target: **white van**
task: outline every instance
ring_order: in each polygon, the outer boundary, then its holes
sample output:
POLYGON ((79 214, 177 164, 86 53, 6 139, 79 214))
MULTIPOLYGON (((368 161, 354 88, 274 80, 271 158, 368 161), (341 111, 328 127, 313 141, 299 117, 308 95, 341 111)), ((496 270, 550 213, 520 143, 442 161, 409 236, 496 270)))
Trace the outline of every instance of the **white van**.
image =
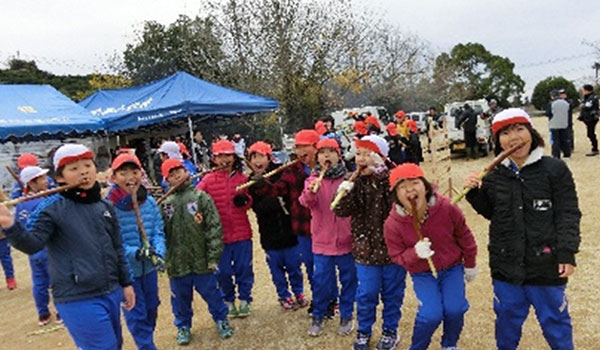
POLYGON ((407 116, 414 121, 415 121, 419 131, 421 134, 426 132, 427 130, 427 120, 428 114, 425 112, 409 112, 411 113, 407 113, 407 116))
POLYGON ((481 155, 486 156, 493 148, 493 142, 491 130, 491 122, 490 118, 484 118, 484 114, 490 110, 487 102, 484 98, 479 100, 472 100, 460 102, 455 102, 447 104, 444 107, 446 115, 446 124, 451 152, 463 152, 466 147, 464 140, 464 134, 463 130, 456 127, 455 121, 460 115, 463 107, 465 103, 469 104, 473 109, 478 118, 477 123, 476 137, 479 145, 479 151, 481 155))

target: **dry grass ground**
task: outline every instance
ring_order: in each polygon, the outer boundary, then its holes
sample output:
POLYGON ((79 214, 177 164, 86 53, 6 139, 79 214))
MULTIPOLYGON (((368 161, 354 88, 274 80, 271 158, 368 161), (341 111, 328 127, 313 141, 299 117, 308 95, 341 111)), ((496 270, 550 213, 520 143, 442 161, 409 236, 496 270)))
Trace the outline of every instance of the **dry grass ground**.
MULTIPOLYGON (((255 279, 253 311, 250 317, 243 320, 235 319, 231 322, 236 331, 234 337, 224 341, 219 339, 204 302, 197 295, 194 302, 195 313, 191 349, 294 349, 351 349, 353 338, 336 336, 337 320, 328 322, 323 335, 317 338, 310 338, 306 332, 310 322, 305 310, 285 313, 280 309, 265 261, 263 252, 256 239, 254 250, 255 279)), ((596 176, 600 173, 600 158, 588 158, 584 156, 590 147, 581 123, 576 124, 576 150, 569 165, 574 174, 583 215, 581 226, 582 240, 581 251, 578 255, 578 269, 569 284, 568 291, 576 345, 578 349, 600 349, 600 319, 595 308, 599 305, 600 276, 598 272, 600 247, 598 203, 594 195, 600 181, 596 176)), ((38 329, 35 310, 31 295, 31 286, 28 263, 25 255, 19 252, 13 252, 19 288, 14 291, 0 290, 0 349, 75 349, 65 329, 39 335, 26 335, 38 329)), ((494 316, 492 308, 492 291, 487 262, 487 222, 473 211, 464 200, 460 205, 477 240, 480 253, 478 259, 480 276, 466 288, 471 307, 466 316, 464 329, 459 345, 461 349, 470 350, 494 349, 494 316)), ((170 305, 167 276, 160 276, 160 294, 162 302, 156 333, 156 343, 160 349, 177 349, 174 339, 175 332, 170 305)), ((398 349, 408 349, 417 304, 409 277, 399 330, 402 339, 398 349)), ((535 350, 549 349, 532 312, 524 327, 520 349, 535 350)), ((459 159, 453 160, 453 178, 458 185, 467 173, 482 168, 491 157, 470 162, 459 159)), ((537 117, 534 124, 547 140, 547 121, 537 117)), ((124 324, 124 349, 136 349, 124 324)), ((440 330, 435 335, 430 349, 439 349, 440 330)), ((374 327, 374 339, 379 338, 380 321, 374 327)))

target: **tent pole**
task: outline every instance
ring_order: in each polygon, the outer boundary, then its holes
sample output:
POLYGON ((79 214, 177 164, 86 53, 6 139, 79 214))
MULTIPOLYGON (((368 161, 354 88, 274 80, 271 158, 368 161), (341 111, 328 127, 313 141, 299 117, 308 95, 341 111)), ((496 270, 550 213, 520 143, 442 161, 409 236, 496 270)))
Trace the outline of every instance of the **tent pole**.
POLYGON ((198 162, 197 157, 197 155, 195 151, 195 143, 194 138, 193 125, 191 117, 191 115, 188 115, 188 126, 190 135, 191 145, 191 151, 194 163, 197 167, 198 162))

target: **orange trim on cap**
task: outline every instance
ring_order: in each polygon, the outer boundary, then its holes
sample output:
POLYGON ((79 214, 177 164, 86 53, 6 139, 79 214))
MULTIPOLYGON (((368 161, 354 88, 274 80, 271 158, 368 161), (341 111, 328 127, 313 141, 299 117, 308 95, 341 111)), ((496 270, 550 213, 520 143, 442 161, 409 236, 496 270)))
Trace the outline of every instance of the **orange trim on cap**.
POLYGON ((501 129, 506 126, 513 124, 526 124, 531 125, 530 121, 527 117, 523 116, 515 116, 499 121, 493 122, 492 126, 492 130, 494 135, 501 129))

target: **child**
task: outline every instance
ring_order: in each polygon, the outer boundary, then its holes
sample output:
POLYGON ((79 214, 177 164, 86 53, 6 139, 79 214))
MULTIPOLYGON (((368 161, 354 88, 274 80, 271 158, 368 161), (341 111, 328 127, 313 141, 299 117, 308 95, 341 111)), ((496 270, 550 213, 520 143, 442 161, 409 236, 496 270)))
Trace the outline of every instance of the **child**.
POLYGON ((406 270, 390 260, 383 233, 383 226, 392 206, 392 196, 389 191, 388 170, 383 160, 388 154, 387 142, 379 136, 371 135, 356 141, 357 150, 356 163, 363 169, 354 183, 346 181, 339 186, 349 191, 334 209, 335 214, 340 217, 351 216, 352 242, 352 250, 355 261, 358 281, 357 307, 358 330, 353 350, 368 350, 371 333, 371 328, 376 318, 376 310, 380 296, 383 303, 383 325, 382 336, 377 345, 377 349, 382 350, 395 349, 399 341, 397 331, 404 294, 406 270))
MULTIPOLYGON (((19 170, 23 170, 26 166, 39 166, 39 162, 37 157, 31 153, 24 153, 17 158, 17 165, 19 170)), ((13 186, 11 192, 11 199, 14 199, 23 196, 24 192, 24 188, 22 188, 20 183, 16 182, 13 186)), ((54 181, 47 175, 48 188, 56 187, 54 181)), ((25 186, 27 184, 21 184, 25 186)))
MULTIPOLYGON (((253 209, 257 218, 260 234, 260 241, 265 252, 272 279, 278 295, 280 304, 284 310, 294 310, 300 307, 308 307, 308 302, 303 293, 303 278, 300 263, 300 257, 298 249, 298 240, 291 227, 290 207, 283 197, 271 197, 257 193, 257 189, 253 186, 249 189, 253 199, 253 209), (292 300, 288 287, 289 283, 297 301, 292 300)), ((250 161, 254 172, 252 176, 261 175, 278 167, 272 162, 272 147, 266 143, 259 141, 250 146, 248 150, 250 161)), ((280 180, 281 172, 269 178, 272 183, 280 180)))
POLYGON ((398 165, 402 163, 404 158, 404 154, 403 145, 400 135, 398 133, 396 123, 390 122, 386 127, 388 134, 385 138, 388 142, 389 152, 389 158, 393 163, 398 165))
POLYGON ((368 135, 378 135, 381 131, 381 126, 378 120, 375 116, 369 115, 365 120, 366 128, 367 126, 368 135))
MULTIPOLYGON (((38 326, 45 326, 50 322, 51 314, 48 307, 49 301, 49 293, 50 283, 48 271, 48 261, 46 249, 45 248, 29 256, 29 262, 31 271, 33 286, 32 291, 38 315, 38 326)), ((48 171, 37 166, 26 166, 20 173, 19 179, 26 187, 24 192, 28 194, 34 194, 48 189, 47 175, 48 171)), ((44 199, 40 198, 20 203, 16 206, 15 215, 17 221, 23 226, 25 226, 28 218, 35 209, 44 199)), ((62 321, 57 313, 56 318, 56 322, 60 324, 62 321)))
POLYGON ((470 308, 465 295, 465 284, 463 280, 472 281, 477 273, 475 261, 477 247, 473 236, 465 222, 464 216, 457 206, 450 204, 449 199, 435 192, 419 166, 411 163, 405 163, 395 168, 390 175, 390 188, 396 201, 384 226, 384 234, 390 256, 393 261, 407 269, 411 274, 415 293, 420 305, 415 322, 410 350, 426 350, 437 327, 443 321, 442 350, 456 350, 459 337, 463 327, 464 313, 470 308), (418 219, 421 233, 415 230, 411 202, 416 203, 418 219), (438 273, 437 278, 433 276, 428 263, 430 258, 438 273), (425 239, 419 239, 422 232, 425 239))
POLYGON ((8 291, 13 290, 17 288, 17 284, 14 275, 14 269, 13 262, 11 254, 11 249, 9 243, 4 234, 0 230, 0 260, 5 276, 6 284, 8 291))
POLYGON ((340 295, 340 326, 337 334, 348 335, 353 329, 352 316, 357 286, 356 270, 351 252, 352 248, 352 242, 349 219, 337 217, 329 206, 339 186, 343 181, 346 170, 344 165, 340 161, 340 148, 336 141, 331 139, 322 139, 317 144, 317 160, 318 164, 313 173, 305 182, 305 187, 299 199, 300 203, 311 210, 312 217, 311 221, 312 245, 314 256, 313 297, 313 320, 308 334, 312 336, 318 336, 321 332, 329 301, 334 299, 337 286, 336 267, 337 267, 342 288, 340 295), (324 167, 328 167, 322 181, 318 180, 320 171, 324 167))
POLYGON ((536 130, 532 128, 530 117, 523 109, 511 108, 496 114, 492 125, 496 154, 519 144, 525 143, 493 170, 481 182, 474 173, 466 179, 465 186, 472 189, 467 195, 467 199, 476 211, 490 221, 489 238, 490 265, 494 292, 494 309, 496 316, 496 341, 498 349, 517 349, 521 336, 521 328, 529 313, 529 308, 533 305, 544 336, 552 349, 573 349, 573 336, 566 295, 567 278, 574 272, 575 258, 580 242, 580 212, 573 177, 566 164, 561 160, 544 156, 544 141, 536 130))
MULTIPOLYGON (((187 148, 184 144, 173 141, 167 141, 162 143, 158 151, 159 151, 161 163, 169 159, 175 159, 180 160, 191 176, 197 175, 198 171, 197 167, 189 159, 185 159, 181 151, 187 152, 187 148)), ((168 185, 164 177, 161 185, 166 193, 168 189, 168 185)), ((193 185, 197 185, 201 180, 197 178, 192 181, 193 185)))
POLYGON ((223 240, 224 246, 219 265, 218 281, 226 303, 229 308, 229 316, 245 318, 250 315, 252 298, 251 293, 254 279, 252 261, 252 232, 246 211, 252 207, 252 198, 248 195, 248 190, 236 191, 236 187, 248 181, 248 177, 241 172, 241 160, 236 155, 234 146, 230 141, 222 140, 212 144, 213 159, 217 166, 224 167, 226 169, 210 173, 204 177, 197 187, 211 196, 218 211, 223 228, 223 240), (236 306, 235 301, 236 297, 235 286, 231 279, 235 276, 240 304, 239 310, 236 306))
MULTIPOLYGON (((212 200, 205 192, 195 189, 191 183, 185 183, 173 194, 162 203, 161 210, 164 218, 167 249, 166 267, 170 280, 172 310, 175 317, 175 325, 178 329, 177 340, 178 345, 185 345, 190 343, 193 311, 192 307, 193 289, 197 291, 207 303, 209 311, 216 324, 219 334, 223 339, 231 337, 233 332, 227 320, 227 308, 218 289, 215 273, 223 248, 223 243, 221 222, 214 204, 212 200)), ((169 159, 162 164, 161 171, 169 185, 173 186, 188 178, 189 174, 179 159, 169 159)))
POLYGON ((406 123, 408 120, 406 113, 402 110, 398 110, 395 114, 397 129, 398 134, 402 137, 407 138, 409 137, 409 129, 406 123))
POLYGON ((112 205, 101 198, 93 152, 79 144, 65 144, 55 152, 54 159, 57 183, 79 186, 48 198, 42 202, 28 220, 27 231, 20 223, 16 222, 6 206, 0 204, 0 223, 12 245, 25 253, 32 254, 47 246, 50 278, 55 305, 77 347, 84 349, 121 349, 122 341, 119 307, 124 298, 124 308, 131 311, 135 304, 135 296, 123 250, 116 214, 112 205))
POLYGON ((115 207, 121 231, 125 256, 127 259, 133 282, 133 286, 136 296, 136 306, 130 311, 124 310, 125 320, 138 349, 151 350, 156 350, 153 338, 157 317, 157 310, 160 303, 158 295, 157 271, 150 261, 153 254, 164 258, 166 250, 164 241, 163 224, 158 207, 154 199, 148 195, 146 190, 142 183, 143 174, 141 164, 138 158, 131 154, 125 153, 116 157, 111 166, 112 173, 111 180, 114 184, 106 197, 115 207), (137 217, 132 204, 132 192, 136 191, 139 210, 146 233, 149 246, 146 247, 142 241, 137 221, 137 217))
POLYGON ((418 128, 414 120, 408 120, 403 123, 407 128, 409 135, 407 138, 402 137, 400 138, 404 146, 404 163, 413 163, 419 165, 420 162, 423 161, 422 152, 421 146, 419 138, 418 128))

